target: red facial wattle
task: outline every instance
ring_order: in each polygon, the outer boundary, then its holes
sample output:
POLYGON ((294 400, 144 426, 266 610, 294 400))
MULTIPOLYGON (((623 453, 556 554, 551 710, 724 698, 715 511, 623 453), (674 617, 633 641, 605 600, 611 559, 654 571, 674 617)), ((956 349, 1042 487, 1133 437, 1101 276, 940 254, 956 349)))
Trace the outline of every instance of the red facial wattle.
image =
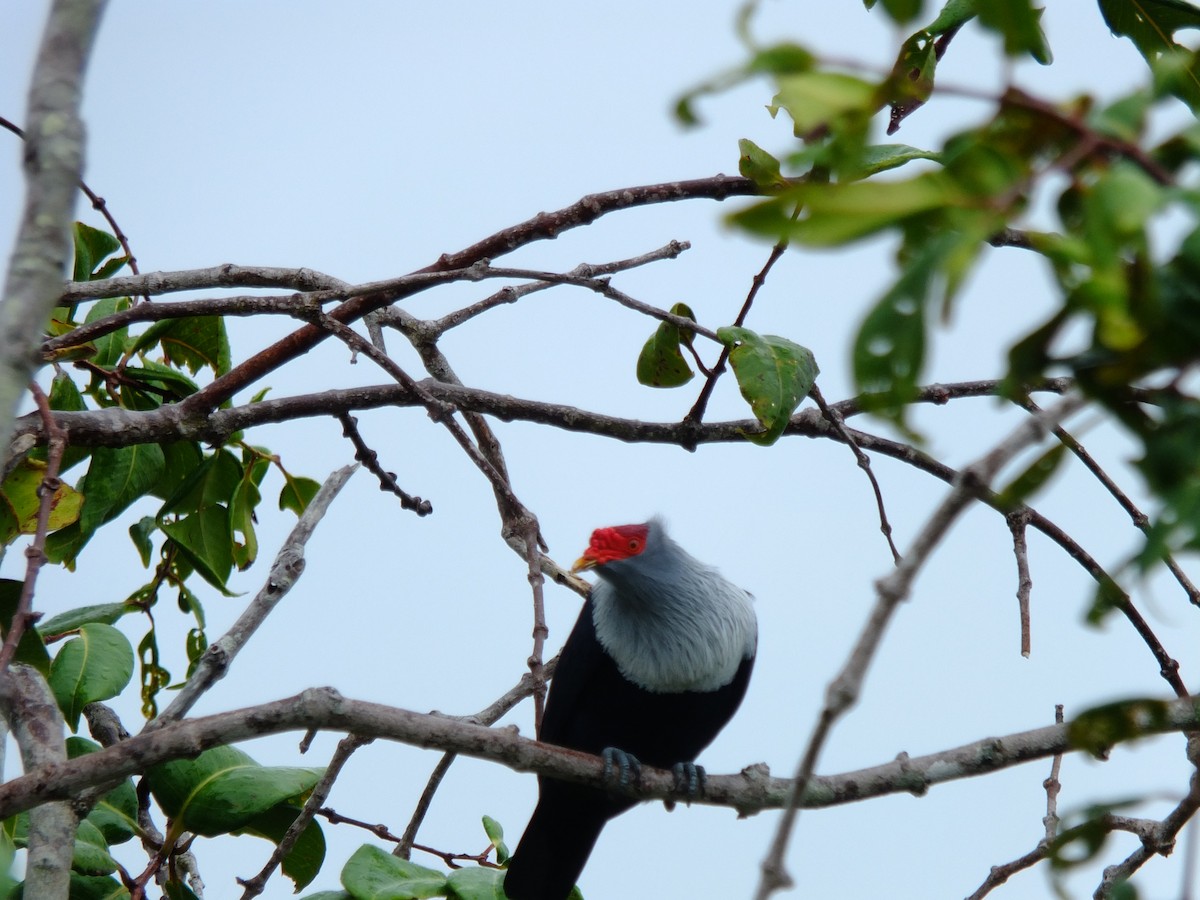
POLYGON ((636 524, 601 528, 594 530, 588 548, 572 567, 572 572, 582 571, 613 562, 639 555, 644 551, 650 527, 645 524, 636 524))

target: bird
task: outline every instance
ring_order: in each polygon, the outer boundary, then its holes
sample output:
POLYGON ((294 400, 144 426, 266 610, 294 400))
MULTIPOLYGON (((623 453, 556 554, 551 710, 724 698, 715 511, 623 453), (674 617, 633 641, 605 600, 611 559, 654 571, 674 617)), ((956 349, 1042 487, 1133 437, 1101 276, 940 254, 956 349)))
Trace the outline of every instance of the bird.
MULTIPOLYGON (((704 773, 694 762, 732 717, 746 694, 757 651, 757 622, 750 594, 724 578, 717 569, 694 558, 668 535, 663 520, 659 516, 643 524, 597 528, 572 572, 593 571, 598 577, 562 650, 547 696, 538 740, 604 757, 606 773, 626 785, 643 764, 674 770, 677 791, 692 799, 702 790, 704 773)), ((636 805, 636 801, 609 791, 539 776, 539 800, 508 865, 503 885, 509 900, 567 900, 606 822, 636 805)))

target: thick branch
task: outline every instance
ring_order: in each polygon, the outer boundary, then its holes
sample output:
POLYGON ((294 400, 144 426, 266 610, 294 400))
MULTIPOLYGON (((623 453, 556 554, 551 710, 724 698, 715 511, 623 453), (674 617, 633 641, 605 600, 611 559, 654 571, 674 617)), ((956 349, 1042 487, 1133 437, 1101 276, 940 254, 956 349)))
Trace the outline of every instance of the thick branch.
POLYGON ((35 66, 29 93, 24 161, 26 199, 0 306, 0 448, 8 445, 17 406, 35 368, 35 350, 39 336, 58 300, 71 249, 70 228, 83 164, 84 135, 79 113, 83 74, 104 5, 100 0, 59 0, 52 6, 35 66))
MULTIPOLYGON (((287 731, 328 730, 345 732, 490 760, 518 771, 535 773, 609 789, 601 758, 519 737, 514 728, 492 729, 442 715, 418 713, 343 697, 331 688, 313 688, 290 698, 206 717, 186 719, 85 756, 45 766, 0 786, 0 819, 52 800, 66 799, 91 786, 113 783, 161 762, 196 755, 205 749, 287 731)), ((1069 725, 1056 725, 976 742, 923 757, 906 757, 867 769, 811 779, 802 799, 804 807, 827 807, 900 792, 923 793, 929 786, 994 771, 1076 749, 1069 740, 1069 725)), ((703 804, 733 807, 746 814, 787 804, 792 780, 769 777, 763 766, 751 766, 738 775, 708 776, 703 804)), ((1167 702, 1163 714, 1145 734, 1200 728, 1200 702, 1190 699, 1167 702)), ((672 772, 644 767, 639 785, 626 793, 646 800, 675 798, 672 772)))
MULTIPOLYGON (((48 686, 37 671, 25 665, 13 664, 0 678, 0 709, 20 749, 26 778, 36 778, 39 772, 66 763, 63 720, 48 686)), ((69 801, 72 795, 57 798, 60 802, 39 803, 30 807, 27 861, 24 896, 40 898, 66 898, 68 893, 77 819, 69 801)))

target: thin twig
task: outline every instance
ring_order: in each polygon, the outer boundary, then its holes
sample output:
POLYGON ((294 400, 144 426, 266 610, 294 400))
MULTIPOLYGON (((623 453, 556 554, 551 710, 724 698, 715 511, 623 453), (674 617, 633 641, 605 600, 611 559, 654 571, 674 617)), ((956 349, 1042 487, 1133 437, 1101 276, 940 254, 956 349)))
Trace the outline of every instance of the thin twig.
MULTIPOLYGON (((1049 776, 1043 783, 1047 798, 1046 807, 1047 812, 1043 819, 1044 835, 1032 851, 1005 864, 993 866, 984 882, 965 900, 980 900, 993 890, 1006 882, 1013 875, 1035 865, 1048 857, 1052 844, 1056 837, 1059 820, 1057 813, 1057 798, 1061 787, 1059 776, 1063 754, 1059 752, 1054 755, 1049 776)), ((1055 720, 1057 725, 1061 726, 1064 720, 1062 703, 1055 706, 1055 720)))
POLYGON ((36 383, 31 383, 30 389, 49 438, 46 468, 38 489, 39 503, 37 521, 34 536, 26 550, 26 570, 16 610, 0 651, 0 672, 5 671, 13 659, 20 641, 27 627, 41 616, 32 612, 32 603, 38 574, 46 561, 45 544, 49 526, 49 519, 62 485, 58 476, 68 437, 67 432, 57 422, 49 406, 48 398, 36 383))
POLYGON ((391 492, 400 498, 402 508, 416 512, 418 516, 426 516, 433 512, 432 504, 427 500, 409 494, 399 487, 395 474, 385 471, 379 463, 377 453, 367 445, 357 427, 357 419, 345 411, 336 415, 343 428, 343 435, 351 441, 355 448, 355 459, 363 464, 379 481, 381 490, 391 492))
MULTIPOLYGON (((423 323, 429 337, 435 338, 445 332, 496 306, 513 303, 524 296, 553 287, 562 282, 556 281, 536 281, 529 283, 506 287, 482 300, 432 321, 423 323)), ((659 249, 633 257, 602 264, 582 263, 567 273, 568 277, 593 279, 638 267, 665 259, 674 259, 691 247, 690 242, 673 240, 659 249)))
MULTIPOLYGON (((1056 427, 1053 433, 1093 475, 1127 513, 1135 526, 1145 534, 1149 535, 1151 527, 1149 516, 1144 513, 1099 464, 1078 439, 1061 427, 1056 427)), ((1183 570, 1169 551, 1163 551, 1162 558, 1168 569, 1183 589, 1193 605, 1200 606, 1200 591, 1183 570)), ((1040 407, 1030 398, 1026 397, 1019 404, 1024 408, 1031 411, 1039 411, 1040 407)))
POLYGON ((814 384, 809 394, 817 405, 822 414, 854 454, 858 465, 865 472, 874 493, 880 520, 880 530, 884 535, 893 557, 894 564, 900 565, 901 557, 893 539, 893 530, 886 513, 882 492, 870 463, 870 459, 858 445, 839 412, 828 405, 818 387, 814 384))
MULTIPOLYGON (((527 672, 516 685, 486 708, 466 719, 478 724, 490 726, 526 697, 537 694, 537 689, 551 679, 558 662, 558 656, 541 666, 541 672, 527 672)), ((416 836, 435 795, 457 754, 449 751, 440 759, 430 776, 407 826, 392 854, 405 859, 410 858, 410 851, 415 845, 416 836)))
POLYGON ((1028 556, 1028 550, 1026 538, 1026 528, 1029 518, 1027 509, 1009 513, 1006 518, 1012 537, 1018 576, 1017 596, 1019 607, 1020 633, 1020 652, 1023 657, 1028 658, 1031 652, 1030 600, 1032 585, 1028 556))
POLYGON ((819 754, 834 724, 858 700, 867 671, 895 609, 909 594, 915 577, 961 513, 1007 461, 1031 443, 1037 440, 1056 422, 1085 405, 1082 397, 1075 395, 1063 399, 1047 413, 1022 423, 1006 439, 965 469, 941 504, 928 519, 907 553, 891 574, 876 583, 877 600, 846 662, 827 688, 825 702, 797 768, 790 795, 768 853, 762 864, 762 874, 755 897, 764 900, 792 882, 783 862, 804 793, 814 774, 819 754))
MULTIPOLYGON (((96 194, 84 180, 80 179, 77 186, 88 198, 92 205, 108 223, 114 236, 123 250, 127 264, 134 275, 140 275, 136 260, 127 237, 110 211, 104 198, 96 194)), ((25 131, 3 116, 0 116, 0 126, 11 132, 21 139, 25 139, 25 131)), ((141 295, 144 299, 149 300, 148 295, 141 295)))
POLYGON ((199 698, 227 673, 237 655, 303 573, 305 545, 332 502, 358 466, 347 466, 333 472, 310 502, 275 557, 265 583, 229 631, 205 650, 190 677, 167 708, 146 726, 146 730, 158 728, 184 717, 199 698))
MULTIPOLYGON (((686 426, 693 428, 701 423, 717 381, 725 370, 730 352, 728 346, 722 346, 717 362, 708 370, 706 380, 695 402, 683 420, 686 426)), ((763 266, 754 278, 733 325, 738 328, 743 325, 758 293, 765 284, 766 279, 771 270, 787 249, 788 241, 785 237, 774 245, 763 266)), ((685 445, 685 449, 695 449, 695 445, 685 445)), ((800 212, 798 208, 792 218, 800 212)))
POLYGON ((290 825, 260 872, 252 878, 244 880, 240 878, 236 879, 244 888, 241 900, 249 900, 261 894, 274 871, 291 851, 295 844, 318 810, 322 807, 343 767, 357 749, 371 742, 371 739, 351 734, 340 741, 321 778, 313 789, 300 812, 290 825))

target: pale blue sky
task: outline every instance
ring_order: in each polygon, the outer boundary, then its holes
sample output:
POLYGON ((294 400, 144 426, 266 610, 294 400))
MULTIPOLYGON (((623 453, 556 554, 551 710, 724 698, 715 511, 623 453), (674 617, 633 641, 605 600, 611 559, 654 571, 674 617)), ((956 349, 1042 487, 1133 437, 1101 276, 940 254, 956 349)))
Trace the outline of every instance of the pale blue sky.
MULTIPOLYGON (((777 151, 791 146, 788 124, 768 118, 769 86, 756 82, 699 105, 706 126, 683 132, 668 113, 677 93, 742 58, 732 27, 734 4, 678 2, 605 4, 163 3, 112 2, 91 63, 84 109, 90 136, 86 177, 127 231, 144 272, 232 263, 311 267, 353 282, 401 274, 517 221, 602 189, 736 171, 738 137, 777 151)), ((792 438, 767 451, 753 446, 642 448, 523 424, 498 424, 518 494, 538 514, 556 560, 574 560, 592 528, 664 514, 681 544, 757 595, 760 659, 744 708, 701 761, 720 774, 765 760, 776 774, 791 773, 824 693, 890 564, 868 485, 843 446, 792 438)), ((349 695, 419 710, 472 713, 520 678, 531 622, 524 564, 502 544, 489 488, 438 427, 415 409, 361 414, 362 431, 407 489, 433 501, 435 515, 417 520, 359 472, 310 542, 306 575, 197 712, 219 711, 330 683, 349 695)), ((1013 555, 1003 519, 985 509, 966 514, 898 614, 857 707, 836 729, 818 769, 829 774, 1050 723, 1055 702, 1075 711, 1122 696, 1165 693, 1153 660, 1122 620, 1095 631, 1080 624, 1092 585, 1054 546, 1032 535, 1033 657, 1019 657, 1013 555)), ((802 897, 966 896, 993 866, 1029 851, 1041 835, 1047 762, 991 777, 802 816, 788 859, 802 897)), ((657 392, 634 383, 633 361, 652 324, 592 294, 563 288, 496 311, 448 337, 443 347, 468 385, 645 419, 678 419, 695 390, 657 392)), ((682 258, 618 277, 621 289, 663 308, 683 299, 712 327, 731 320, 769 249, 726 230, 720 217, 738 205, 691 202, 621 214, 506 258, 513 264, 562 269, 644 253, 676 238, 694 243, 682 258)), ((751 895, 777 813, 739 821, 729 809, 664 810, 649 804, 611 824, 581 881, 588 900, 624 897, 742 897, 751 895)), ((788 254, 772 275, 747 325, 811 346, 822 368, 820 387, 830 401, 849 395, 847 348, 859 316, 888 280, 890 243, 880 240, 848 251, 788 254)), ((1004 346, 1048 309, 1046 273, 1029 253, 989 250, 949 329, 938 333, 929 381, 999 375, 1004 346)), ((1058 99, 1087 88, 1111 98, 1143 77, 1133 46, 1108 36, 1091 2, 1050 3, 1045 17, 1056 66, 1016 65, 1015 78, 1058 99)), ((483 813, 501 820, 514 844, 535 797, 534 778, 460 759, 445 784, 419 840, 447 850, 478 851, 483 813)), ((899 39, 882 15, 854 3, 766 2, 758 31, 886 70, 899 39)), ((1103 765, 1072 757, 1063 766, 1061 808, 1153 792, 1160 814, 1186 782, 1181 738, 1170 737, 1119 750, 1103 765)), ((402 830, 436 755, 379 741, 355 755, 329 801, 341 813, 402 830)), ((1072 469, 1038 505, 1105 563, 1118 563, 1136 543, 1128 520, 1091 480, 1072 469)), ((122 527, 87 548, 75 577, 47 573, 37 601, 46 612, 123 598, 143 577, 122 527)), ((970 461, 1020 418, 985 399, 920 412, 933 451, 954 465, 970 461)), ((29 2, 0 7, 0 114, 18 120, 45 4, 29 2)), ((296 472, 320 478, 353 455, 335 422, 315 420, 253 432, 296 472)), ((1200 662, 1200 623, 1174 587, 1158 580, 1136 597, 1192 685, 1200 662)), ((268 379, 274 397, 388 378, 331 344, 268 379)), ((930 478, 883 459, 875 463, 902 552, 945 489, 930 478)), ((257 873, 270 847, 247 837, 196 846, 210 897, 236 896, 232 878, 257 873)), ((946 83, 995 90, 1005 79, 992 41, 969 26, 955 41, 938 76, 946 83)), ((897 139, 922 147, 988 114, 982 103, 948 98, 911 117, 897 139)), ((8 254, 21 193, 18 142, 0 134, 0 246, 8 254)), ((262 763, 323 765, 337 739, 324 735, 302 759, 292 736, 245 746, 262 763)), ((311 889, 336 887, 339 867, 367 834, 326 825, 330 861, 311 889)), ((1139 878, 1146 898, 1179 895, 1179 856, 1150 863, 1139 878)), ((234 356, 248 355, 292 327, 283 321, 232 325, 234 356)), ((420 294, 408 308, 424 316, 482 296, 491 288, 474 286, 420 294)), ((552 649, 559 646, 579 608, 574 594, 547 587, 552 649)), ((1132 447, 1102 428, 1086 435, 1103 461, 1119 473, 1132 447)), ((202 593, 213 638, 222 633, 246 601, 202 593)), ((264 507, 259 541, 268 558, 293 521, 264 507)), ((1050 897, 1044 873, 1021 874, 1000 896, 1050 897)), ((730 379, 718 391, 710 417, 744 417, 744 407, 730 379)), ((188 623, 165 609, 158 620, 173 654, 188 623)), ((239 591, 255 591, 267 560, 235 580, 239 591)), ((132 699, 120 707, 131 730, 139 727, 132 699)), ((531 712, 524 707, 510 718, 531 734, 531 712)), ((1071 885, 1090 896, 1098 869, 1071 885)), ((286 897, 289 883, 276 878, 266 896, 286 897)))

